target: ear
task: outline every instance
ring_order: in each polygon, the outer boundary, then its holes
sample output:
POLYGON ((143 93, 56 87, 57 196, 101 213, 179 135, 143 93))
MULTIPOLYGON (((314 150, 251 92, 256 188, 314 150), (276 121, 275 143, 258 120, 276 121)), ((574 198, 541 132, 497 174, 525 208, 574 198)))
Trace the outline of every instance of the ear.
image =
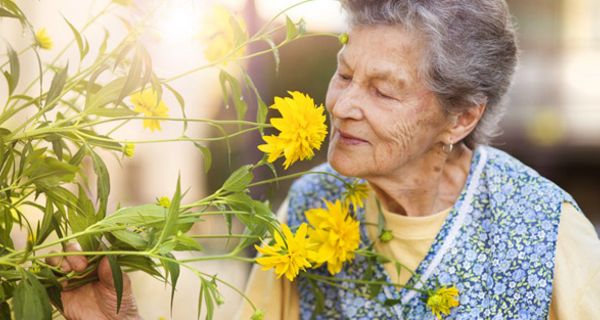
POLYGON ((459 113, 451 115, 451 122, 448 131, 447 141, 443 143, 455 143, 462 140, 466 137, 472 132, 479 122, 486 108, 486 104, 480 104, 472 107, 459 113))

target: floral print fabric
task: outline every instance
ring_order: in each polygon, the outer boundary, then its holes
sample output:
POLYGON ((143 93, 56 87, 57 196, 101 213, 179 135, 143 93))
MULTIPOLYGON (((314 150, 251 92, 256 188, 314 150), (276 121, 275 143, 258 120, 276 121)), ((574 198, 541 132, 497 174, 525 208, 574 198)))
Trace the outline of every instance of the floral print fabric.
MULTIPOLYGON (((460 306, 453 309, 447 319, 547 319, 552 291, 555 250, 562 203, 566 201, 576 204, 568 194, 533 170, 502 151, 489 147, 480 147, 475 150, 466 185, 424 259, 415 271, 421 280, 412 277, 406 285, 433 289, 438 285, 455 285, 460 291, 460 306)), ((429 319, 435 318, 424 302, 424 296, 412 290, 398 289, 394 286, 384 286, 375 297, 369 299, 369 287, 343 282, 348 290, 299 277, 298 284, 302 319, 312 319, 317 300, 315 292, 323 298, 322 312, 313 318, 320 319, 429 319)), ((290 191, 288 214, 289 224, 293 227, 305 222, 304 211, 324 206, 323 198, 333 202, 344 193, 344 184, 329 175, 306 175, 294 183, 290 191)), ((377 279, 391 283, 389 277, 380 263, 370 264, 363 256, 357 256, 353 262, 345 266, 336 277, 346 279, 363 279, 368 274, 370 279, 377 279)), ((361 224, 361 240, 367 246, 370 242, 363 224, 361 224)), ((321 268, 309 271, 326 276, 328 270, 321 268)), ((355 215, 364 223, 364 210, 358 209, 355 215)), ((334 172, 328 165, 324 164, 315 170, 334 172)))

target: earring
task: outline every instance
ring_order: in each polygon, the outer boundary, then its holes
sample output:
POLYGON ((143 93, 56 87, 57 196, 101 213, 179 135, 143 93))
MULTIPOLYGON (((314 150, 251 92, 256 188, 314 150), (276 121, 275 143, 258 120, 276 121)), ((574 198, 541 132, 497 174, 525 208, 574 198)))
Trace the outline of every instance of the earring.
POLYGON ((447 143, 449 144, 444 144, 442 148, 443 151, 448 154, 452 152, 453 148, 453 143, 447 143))

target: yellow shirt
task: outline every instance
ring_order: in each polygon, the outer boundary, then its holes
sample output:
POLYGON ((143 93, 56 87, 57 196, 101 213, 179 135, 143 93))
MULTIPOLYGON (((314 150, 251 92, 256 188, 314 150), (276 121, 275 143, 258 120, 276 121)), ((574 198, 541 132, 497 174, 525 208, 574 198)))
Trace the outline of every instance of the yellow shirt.
MULTIPOLYGON (((581 213, 568 203, 563 203, 557 241, 555 270, 553 282, 553 294, 550 309, 550 319, 592 319, 600 317, 600 252, 600 240, 591 222, 581 213)), ((408 217, 388 212, 382 209, 387 229, 393 230, 393 240, 387 243, 378 242, 376 226, 367 226, 368 237, 375 242, 375 250, 384 255, 401 262, 413 271, 424 258, 441 227, 450 211, 450 208, 426 217, 408 217)), ((295 285, 284 278, 277 279, 272 270, 264 271, 256 264, 252 269, 245 293, 257 306, 265 312, 265 319, 272 320, 278 319, 293 320, 299 319, 299 298, 295 285)), ((399 278, 393 264, 389 263, 384 266, 392 281, 403 284, 410 278, 409 272, 401 272, 399 278)), ((367 201, 366 221, 376 223, 379 216, 372 193, 367 201)), ((238 319, 249 319, 253 312, 249 304, 245 303, 238 313, 238 319)), ((280 221, 286 221, 287 201, 285 201, 278 213, 280 221)))

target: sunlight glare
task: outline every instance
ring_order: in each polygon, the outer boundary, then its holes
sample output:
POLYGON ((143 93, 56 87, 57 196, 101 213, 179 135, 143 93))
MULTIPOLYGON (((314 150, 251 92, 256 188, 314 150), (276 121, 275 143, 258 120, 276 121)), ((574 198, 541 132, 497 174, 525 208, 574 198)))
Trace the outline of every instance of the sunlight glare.
POLYGON ((197 35, 201 24, 200 19, 199 9, 196 4, 190 1, 169 1, 162 13, 158 18, 155 26, 161 40, 171 44, 183 44, 192 41, 197 35))

